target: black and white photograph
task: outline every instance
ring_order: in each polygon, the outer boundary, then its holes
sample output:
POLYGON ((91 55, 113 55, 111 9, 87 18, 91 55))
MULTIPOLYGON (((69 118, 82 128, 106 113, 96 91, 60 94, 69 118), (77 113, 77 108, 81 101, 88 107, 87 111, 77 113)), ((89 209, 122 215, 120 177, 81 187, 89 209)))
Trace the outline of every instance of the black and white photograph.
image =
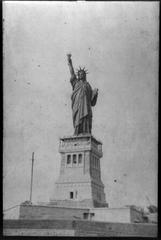
POLYGON ((158 231, 158 114, 159 35, 159 1, 65 1, 3 1, 2 5, 3 9, 3 236, 65 236, 128 237, 157 237, 158 231))

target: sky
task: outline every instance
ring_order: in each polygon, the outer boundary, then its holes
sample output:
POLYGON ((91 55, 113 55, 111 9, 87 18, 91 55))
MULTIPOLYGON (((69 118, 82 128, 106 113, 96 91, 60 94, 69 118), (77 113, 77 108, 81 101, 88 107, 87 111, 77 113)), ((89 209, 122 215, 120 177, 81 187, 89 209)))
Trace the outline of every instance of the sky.
MULTIPOLYGON (((146 206, 150 204, 157 204, 157 158, 158 124, 157 120, 158 110, 158 54, 159 38, 158 34, 159 2, 48 2, 18 2, 4 1, 3 6, 3 67, 4 71, 3 94, 4 103, 3 176, 3 204, 5 209, 29 200, 32 152, 35 152, 33 191, 33 203, 48 202, 53 194, 55 182, 59 175, 60 163, 60 155, 58 151, 60 137, 73 135, 74 131, 72 123, 71 97, 72 89, 69 81, 70 77, 66 54, 71 52, 74 68, 84 65, 89 72, 87 79, 93 88, 99 88, 97 105, 93 108, 93 124, 92 135, 103 143, 103 157, 101 161, 102 180, 105 186, 106 199, 110 207, 119 207, 129 205, 146 206)), ((18 217, 16 210, 5 212, 5 217, 10 218, 18 217)))

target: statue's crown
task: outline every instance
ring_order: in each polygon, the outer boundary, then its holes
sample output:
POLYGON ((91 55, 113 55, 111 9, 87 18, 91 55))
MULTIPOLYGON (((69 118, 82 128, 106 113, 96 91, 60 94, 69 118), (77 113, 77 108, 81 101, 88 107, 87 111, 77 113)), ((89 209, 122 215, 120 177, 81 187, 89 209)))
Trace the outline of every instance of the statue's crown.
POLYGON ((79 72, 85 72, 83 73, 88 74, 88 70, 85 69, 85 67, 81 68, 80 66, 79 69, 76 69, 76 73, 78 76, 79 72))

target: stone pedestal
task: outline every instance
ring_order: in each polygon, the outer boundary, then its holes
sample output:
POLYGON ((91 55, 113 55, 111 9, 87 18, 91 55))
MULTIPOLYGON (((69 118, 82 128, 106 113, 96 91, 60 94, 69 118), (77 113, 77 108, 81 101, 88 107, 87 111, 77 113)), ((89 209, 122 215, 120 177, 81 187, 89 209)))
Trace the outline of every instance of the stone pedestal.
POLYGON ((61 161, 60 174, 58 179, 55 184, 55 191, 50 203, 56 205, 78 207, 107 207, 108 205, 105 199, 104 186, 101 180, 100 158, 102 157, 102 143, 94 138, 92 135, 81 135, 75 136, 64 137, 60 139, 59 151, 61 155, 61 161))

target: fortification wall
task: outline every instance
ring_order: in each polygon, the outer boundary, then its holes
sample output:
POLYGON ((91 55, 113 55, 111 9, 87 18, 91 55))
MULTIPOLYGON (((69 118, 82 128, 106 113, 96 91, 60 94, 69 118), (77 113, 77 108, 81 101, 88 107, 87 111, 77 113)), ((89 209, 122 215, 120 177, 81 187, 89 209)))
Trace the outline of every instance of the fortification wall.
POLYGON ((126 236, 133 237, 157 237, 157 224, 141 224, 119 223, 111 223, 86 221, 60 220, 4 220, 3 228, 3 234, 6 236, 12 235, 17 236, 106 236, 113 237, 117 236, 128 237, 126 236))

